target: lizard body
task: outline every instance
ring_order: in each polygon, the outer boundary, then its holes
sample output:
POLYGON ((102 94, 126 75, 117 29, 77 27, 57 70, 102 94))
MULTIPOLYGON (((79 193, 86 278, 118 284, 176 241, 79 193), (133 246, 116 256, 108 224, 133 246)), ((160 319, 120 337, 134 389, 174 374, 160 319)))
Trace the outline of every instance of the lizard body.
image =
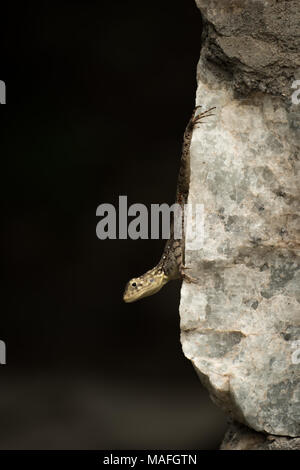
MULTIPOLYGON (((130 303, 140 299, 154 294, 160 290, 165 284, 171 280, 182 278, 191 279, 185 274, 184 237, 179 240, 174 238, 174 215, 171 220, 170 237, 165 246, 161 259, 155 267, 139 277, 131 279, 126 285, 123 297, 125 302, 130 303)), ((210 116, 209 112, 215 108, 212 108, 196 116, 196 112, 199 107, 198 105, 193 111, 192 115, 185 130, 176 193, 176 203, 180 205, 182 212, 182 234, 184 234, 184 207, 188 199, 190 180, 190 149, 194 126, 200 122, 203 117, 210 116)))

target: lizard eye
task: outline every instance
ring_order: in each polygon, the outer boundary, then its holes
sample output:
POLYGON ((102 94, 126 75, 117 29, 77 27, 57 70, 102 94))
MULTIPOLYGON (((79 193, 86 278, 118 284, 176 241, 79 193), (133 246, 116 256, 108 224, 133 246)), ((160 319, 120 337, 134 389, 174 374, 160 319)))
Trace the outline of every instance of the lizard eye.
POLYGON ((136 282, 133 282, 132 285, 134 287, 136 287, 137 283, 136 285, 136 282))

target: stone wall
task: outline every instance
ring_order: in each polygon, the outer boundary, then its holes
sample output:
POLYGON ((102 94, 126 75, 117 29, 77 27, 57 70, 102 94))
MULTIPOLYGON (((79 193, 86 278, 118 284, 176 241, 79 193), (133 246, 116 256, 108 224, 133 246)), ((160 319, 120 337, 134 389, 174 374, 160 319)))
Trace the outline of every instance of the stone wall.
POLYGON ((206 119, 194 132, 191 149, 191 179, 189 203, 204 205, 204 235, 202 245, 196 250, 189 250, 186 244, 186 265, 191 267, 189 274, 198 279, 196 283, 183 283, 180 308, 181 322, 181 339, 184 353, 192 362, 201 380, 208 389, 213 400, 234 419, 259 432, 280 436, 300 437, 300 186, 299 182, 300 156, 300 104, 292 100, 293 84, 300 76, 300 5, 298 1, 196 0, 204 22, 201 54, 197 72, 198 84, 196 102, 205 109, 216 106, 215 115, 206 119))

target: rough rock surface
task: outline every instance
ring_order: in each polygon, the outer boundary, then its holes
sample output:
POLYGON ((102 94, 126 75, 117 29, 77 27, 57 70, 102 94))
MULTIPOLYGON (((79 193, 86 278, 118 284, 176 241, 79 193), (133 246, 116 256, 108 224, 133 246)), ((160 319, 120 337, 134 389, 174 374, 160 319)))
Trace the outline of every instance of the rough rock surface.
POLYGON ((233 88, 236 94, 247 97, 251 91, 260 91, 286 98, 290 97, 291 84, 298 72, 300 65, 300 37, 299 32, 300 10, 299 0, 196 0, 204 21, 204 42, 201 54, 203 65, 202 70, 209 69, 223 81, 227 81, 233 88))
POLYGON ((204 36, 198 70, 197 103, 205 108, 216 106, 215 114, 194 131, 191 152, 191 180, 189 202, 204 206, 204 233, 202 246, 192 250, 186 245, 186 265, 192 268, 189 273, 198 280, 196 284, 183 283, 180 308, 181 322, 181 339, 184 353, 192 361, 199 376, 208 389, 214 401, 235 419, 258 431, 284 436, 300 436, 300 189, 299 181, 300 157, 300 105, 291 103, 292 83, 297 77, 296 69, 299 65, 299 45, 300 3, 293 1, 196 0, 204 20, 204 36))
POLYGON ((254 431, 244 426, 237 423, 232 423, 226 433, 223 441, 220 450, 300 450, 300 438, 282 437, 272 435, 268 435, 254 431))

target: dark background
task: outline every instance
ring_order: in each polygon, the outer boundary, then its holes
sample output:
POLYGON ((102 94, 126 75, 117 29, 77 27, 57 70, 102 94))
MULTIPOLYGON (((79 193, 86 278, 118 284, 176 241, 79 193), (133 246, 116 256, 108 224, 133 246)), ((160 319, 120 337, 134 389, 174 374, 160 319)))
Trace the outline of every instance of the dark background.
POLYGON ((7 85, 7 105, 1 108, 2 199, 3 203, 2 258, 4 262, 0 338, 7 344, 7 365, 0 366, 0 449, 56 449, 108 449, 127 448, 210 449, 217 448, 224 432, 224 417, 211 403, 190 363, 182 353, 179 335, 179 318, 180 282, 172 282, 156 295, 133 304, 124 304, 121 297, 128 278, 141 274, 157 263, 164 245, 163 240, 98 240, 96 236, 96 207, 104 201, 117 205, 119 195, 128 195, 128 203, 173 203, 184 128, 194 106, 196 85, 196 67, 201 45, 201 16, 193 0, 137 1, 114 1, 103 2, 80 1, 60 2, 44 1, 2 5, 0 78, 7 85))

